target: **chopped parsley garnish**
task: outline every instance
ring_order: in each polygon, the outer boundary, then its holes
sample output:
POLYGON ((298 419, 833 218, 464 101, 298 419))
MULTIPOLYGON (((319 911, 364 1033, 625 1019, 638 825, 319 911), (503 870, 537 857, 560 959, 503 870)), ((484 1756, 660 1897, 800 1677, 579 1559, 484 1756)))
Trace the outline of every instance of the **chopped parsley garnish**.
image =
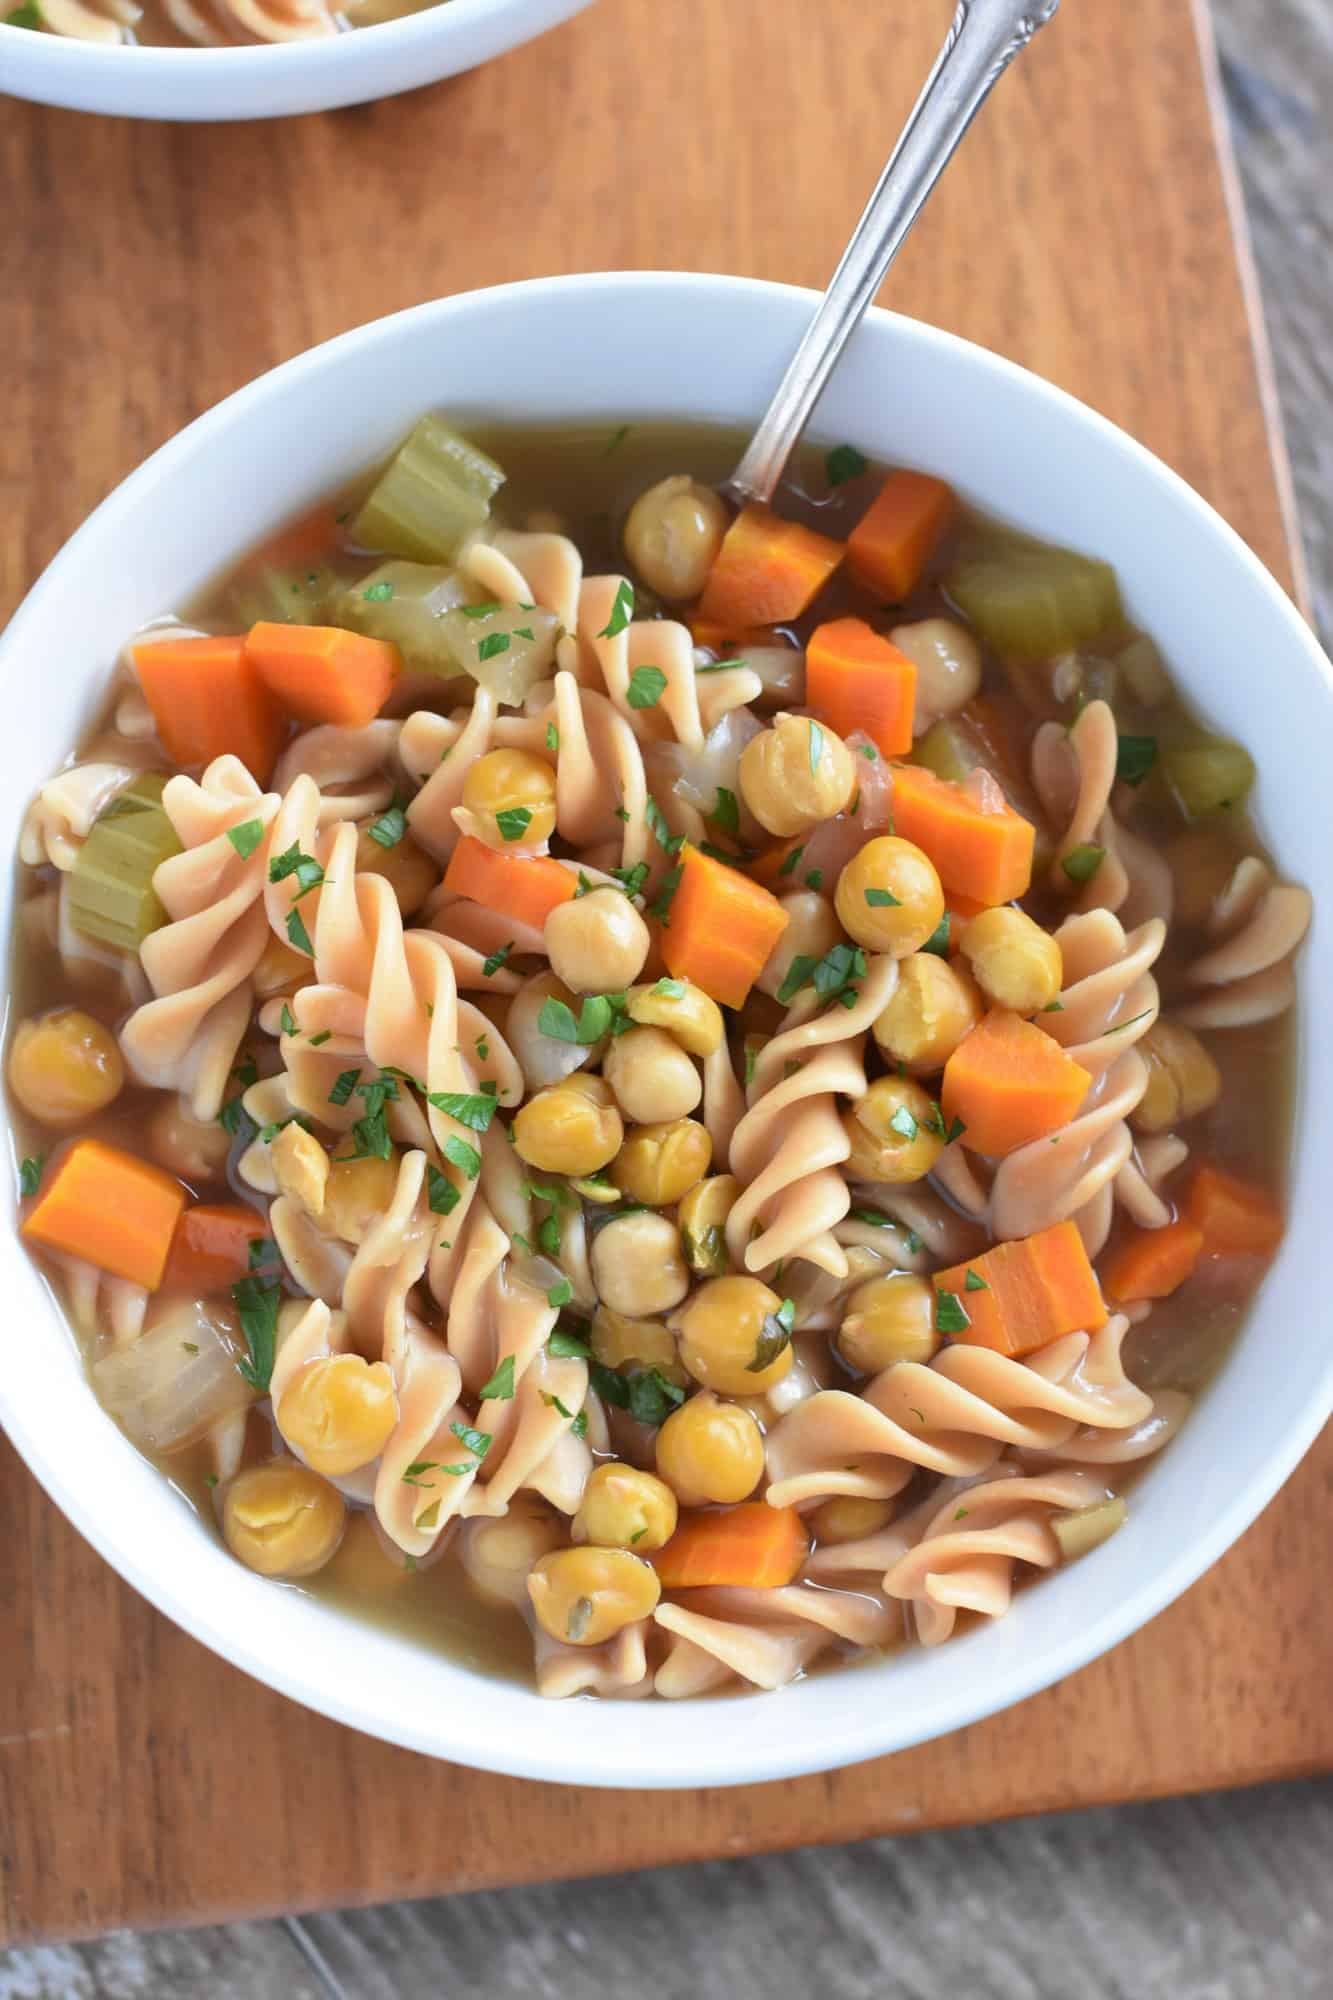
POLYGON ((485 1456, 493 1440, 491 1434, 471 1428, 460 1422, 455 1421, 450 1424, 450 1431, 463 1445, 479 1459, 485 1456))
POLYGON ((546 1294, 548 1305, 557 1309, 569 1303, 572 1297, 572 1285, 568 1278, 562 1277, 548 1289, 546 1294))
POLYGON ((1155 737, 1142 735, 1119 735, 1117 745, 1117 778, 1133 787, 1140 785, 1154 766, 1157 755, 1157 741, 1155 737))
MULTIPOLYGON (((521 1192, 529 1199, 541 1200, 556 1206, 578 1207, 577 1198, 565 1188, 556 1184, 523 1182, 521 1192)), ((591 1179, 602 1179, 600 1175, 585 1177, 591 1179)))
POLYGON ((892 1218, 879 1212, 861 1208, 851 1208, 848 1212, 849 1219, 857 1220, 867 1225, 882 1228, 894 1227, 892 1218))
POLYGON ((1075 884, 1086 884, 1097 873, 1105 857, 1105 848, 1091 843, 1080 843, 1062 857, 1061 866, 1068 879, 1075 884))
POLYGON ((592 1046, 611 1030, 616 1014, 624 1010, 624 995, 591 995, 583 1000, 577 1021, 568 1003, 550 997, 543 1002, 538 1017, 538 1032, 552 1039, 580 1046, 592 1046))
POLYGON ((872 744, 867 742, 858 746, 861 755, 868 761, 875 762, 879 760, 879 750, 872 744))
POLYGON ((776 996, 780 1004, 787 1005, 808 981, 822 999, 839 999, 844 1005, 855 1005, 856 990, 850 983, 866 975, 867 967, 863 950, 857 946, 841 944, 834 946, 821 960, 802 953, 794 957, 776 996))
POLYGON ((26 1157, 21 1163, 19 1171, 20 1194, 26 1198, 36 1194, 40 1185, 44 1162, 44 1155, 26 1157))
POLYGON ((39 30, 42 25, 42 15, 34 0, 24 0, 24 2, 3 18, 7 25, 17 28, 33 30, 39 30))
POLYGON ((825 458, 826 479, 830 486, 836 486, 861 476, 868 470, 868 460, 851 444, 843 443, 829 450, 825 458))
POLYGON ((616 452, 630 433, 631 426, 627 423, 622 423, 612 434, 609 441, 604 450, 603 456, 609 456, 616 452))
POLYGON ((497 828, 506 842, 513 842, 521 839, 526 832, 532 818, 531 809, 519 806, 500 810, 495 815, 497 828))
POLYGON ((441 1170, 432 1164, 428 1164, 427 1170, 428 1190, 428 1206, 431 1212, 443 1216, 453 1213, 461 1198, 460 1191, 441 1170))
POLYGON ((495 952, 485 959, 482 967, 483 977, 491 978, 504 965, 514 948, 514 941, 512 940, 502 946, 495 952))
POLYGON ((481 1157, 479 1152, 456 1135, 451 1134, 446 1137, 443 1148, 444 1157, 452 1164, 460 1168, 469 1180, 476 1178, 480 1171, 481 1157))
POLYGON ((264 824, 258 819, 252 819, 227 830, 227 838, 242 859, 248 859, 262 842, 264 835, 264 824))
POLYGON ((968 1292, 984 1291, 989 1289, 987 1281, 976 1271, 969 1268, 966 1274, 964 1290, 968 1292))
POLYGON ((310 1046, 313 1048, 321 1046, 332 1038, 332 1031, 324 1030, 310 1037, 310 1046))
POLYGON ((740 828, 739 807, 735 793, 724 787, 718 787, 714 807, 709 816, 715 825, 739 841, 740 828))
POLYGON ((970 1317, 956 1293, 945 1290, 937 1291, 935 1306, 935 1327, 940 1333, 953 1334, 965 1331, 971 1324, 970 1317))
POLYGON ((629 705, 637 710, 654 707, 659 703, 667 685, 667 677, 659 668, 652 666, 639 666, 634 669, 629 679, 626 692, 629 705))
POLYGON ((515 1393, 515 1356, 509 1353, 498 1365, 491 1377, 479 1392, 479 1400, 512 1400, 515 1393))
POLYGON ((258 1129, 244 1109, 242 1094, 237 1094, 222 1105, 218 1121, 232 1138, 240 1138, 247 1145, 258 1129))
POLYGON ((269 1236, 251 1239, 248 1252, 248 1267, 251 1272, 256 1272, 265 1266, 280 1262, 280 1255, 276 1241, 269 1236))
POLYGON ((807 886, 816 892, 822 888, 824 870, 816 868, 808 871, 804 879, 807 886))
POLYGON ((747 1046, 744 1052, 744 1083, 747 1088, 753 1081, 755 1073, 757 1060, 757 1050, 753 1047, 747 1046))
POLYGON ((809 724, 809 767, 812 775, 817 774, 822 753, 824 740, 823 732, 819 724, 812 720, 809 724))
POLYGON ((557 1395, 541 1390, 541 1397, 544 1404, 548 1407, 554 1408, 560 1416, 568 1421, 573 1422, 575 1413, 570 1411, 557 1395))
POLYGON ((664 876, 657 896, 649 906, 649 914, 657 918, 664 926, 669 924, 669 915, 670 907, 683 876, 683 865, 677 864, 664 876))
POLYGON ((299 910, 292 908, 286 917, 286 927, 288 938, 293 947, 314 958, 313 946, 299 910))
POLYGON ((573 1435, 578 1438, 582 1438, 586 1436, 588 1428, 588 1413, 586 1408, 581 1407, 574 1417, 571 1428, 573 1435))
POLYGON ((614 638, 627 629, 633 616, 635 605, 635 592, 628 580, 622 579, 618 587, 608 623, 596 636, 604 638, 614 638))
POLYGON ((864 891, 865 902, 872 907, 901 907, 901 901, 891 891, 884 889, 871 887, 864 891))
POLYGON ((906 1105, 899 1105, 888 1122, 890 1128, 911 1143, 917 1138, 919 1130, 918 1122, 906 1105))
POLYGON ((1046 1012, 1064 1011, 1064 1004, 1060 999, 1055 999, 1044 1007, 1041 1011, 1046 1012))
POLYGON ((398 845, 406 834, 407 826, 405 810, 399 803, 393 803, 368 829, 369 838, 386 850, 398 845))
POLYGON ((589 1380, 592 1387, 603 1400, 623 1409, 629 1409, 629 1386, 627 1380, 616 1371, 592 1359, 589 1363, 589 1380))
POLYGON ((428 1473, 439 1470, 449 1471, 453 1469, 445 1467, 436 1461, 423 1461, 410 1462, 401 1477, 402 1483, 419 1486, 429 1483, 422 1476, 428 1473))
POLYGON ((276 883, 295 876, 298 887, 297 901, 323 884, 324 878, 323 869, 315 858, 302 852, 298 843, 294 843, 288 850, 269 861, 269 882, 276 883))
POLYGON ((805 851, 805 845, 803 844, 793 849, 783 862, 778 872, 780 876, 787 876, 794 873, 805 851))
POLYGON ((545 742, 547 750, 553 753, 558 752, 559 746, 559 736, 558 731, 554 723, 548 723, 545 732, 545 742))
POLYGON ((645 814, 649 827, 665 853, 670 856, 676 855, 684 843, 684 836, 673 836, 662 811, 654 798, 649 796, 646 803, 645 814))
POLYGON ((613 868, 609 872, 627 896, 633 898, 643 890, 649 871, 648 862, 642 861, 629 868, 613 868))
POLYGON ((920 948, 924 951, 947 958, 950 944, 950 913, 946 910, 935 930, 920 948))
POLYGON ((231 1290, 248 1353, 237 1365, 243 1380, 261 1395, 269 1391, 276 1350, 276 1334, 281 1292, 277 1283, 263 1283, 255 1276, 247 1276, 232 1286, 231 1290))
POLYGON ((370 584, 366 587, 362 594, 365 601, 374 602, 386 602, 391 600, 394 594, 394 586, 391 580, 384 580, 370 584))
POLYGON ((483 662, 504 653, 509 650, 511 642, 511 634, 503 632, 493 632, 482 637, 478 644, 478 660, 483 662))
POLYGON ((762 1373, 790 1346, 795 1317, 795 1304, 790 1298, 785 1298, 776 1312, 765 1316, 761 1332, 756 1343, 753 1357, 745 1372, 762 1373))
POLYGON ((361 1071, 358 1067, 340 1073, 328 1095, 328 1101, 337 1106, 345 1106, 349 1101, 360 1079, 361 1071))
POLYGON ((473 620, 479 620, 493 615, 501 610, 500 604, 493 601, 459 607, 462 615, 473 620))
POLYGON ((432 1107, 474 1131, 482 1133, 488 1130, 497 1107, 496 1095, 493 1087, 489 1093, 429 1093, 427 1100, 432 1107))
POLYGON ((558 1259, 561 1247, 561 1231, 557 1216, 551 1215, 544 1218, 538 1226, 537 1236, 539 1248, 552 1259, 558 1259))
POLYGON ((630 1374, 627 1384, 629 1413, 639 1423, 658 1427, 673 1410, 685 1400, 685 1390, 670 1382, 656 1367, 630 1374))
POLYGON ((1124 1022, 1116 1024, 1103 1031, 1107 1034, 1117 1034, 1126 1031, 1141 1021, 1148 1018, 1154 1010, 1150 1008, 1142 1011, 1124 1022))
POLYGON ((296 1036, 299 1032, 298 1026, 289 1004, 284 1000, 280 1015, 280 1024, 281 1032, 287 1036, 296 1036))
POLYGON ((197 1356, 200 1351, 199 1344, 183 1340, 182 1345, 183 1351, 192 1356, 197 1356))
POLYGON ((580 1337, 557 1327, 548 1339, 547 1349, 553 1358, 590 1358, 591 1350, 587 1342, 580 1337))
POLYGON ((474 1044, 477 1057, 482 1061, 486 1061, 489 1056, 489 1043, 486 1037, 482 1035, 477 1037, 474 1044))
POLYGON ((667 977, 661 977, 651 989, 654 994, 664 997, 674 999, 683 997, 686 989, 684 981, 667 977))
POLYGON ((923 1248, 923 1239, 914 1231, 908 1230, 905 1235, 904 1240, 905 1246, 909 1254, 914 1255, 919 1254, 923 1248))

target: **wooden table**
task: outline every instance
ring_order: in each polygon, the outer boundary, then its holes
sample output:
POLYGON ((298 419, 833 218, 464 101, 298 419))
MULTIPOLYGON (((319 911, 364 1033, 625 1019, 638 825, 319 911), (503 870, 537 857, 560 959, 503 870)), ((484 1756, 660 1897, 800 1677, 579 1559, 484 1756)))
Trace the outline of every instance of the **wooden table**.
MULTIPOLYGON (((0 433, 0 608, 7 610, 87 510, 148 451, 238 383, 314 341, 433 293, 540 273, 624 266, 723 269, 822 284, 942 31, 950 2, 602 0, 577 22, 481 73, 403 100, 284 125, 151 128, 0 103, 5 421, 0 433)), ((894 1759, 779 1786, 705 1794, 598 1796, 440 1768, 326 1723, 240 1676, 150 1611, 91 1553, 0 1444, 0 1583, 9 1670, 0 1677, 0 1943, 508 1883, 1239 1783, 1333 1767, 1333 1602, 1327 1588, 1333 1448, 1326 1438, 1257 1526, 1184 1600, 1108 1658, 1013 1712, 894 1759)), ((1215 73, 1185 4, 1132 10, 1120 0, 1068 0, 970 138, 892 278, 891 302, 1032 365, 1126 426, 1206 493, 1285 582, 1294 573, 1285 480, 1245 250, 1236 248, 1230 164, 1217 153, 1215 73)), ((8 1365, 21 1365, 22 1329, 9 1328, 8 1365)))

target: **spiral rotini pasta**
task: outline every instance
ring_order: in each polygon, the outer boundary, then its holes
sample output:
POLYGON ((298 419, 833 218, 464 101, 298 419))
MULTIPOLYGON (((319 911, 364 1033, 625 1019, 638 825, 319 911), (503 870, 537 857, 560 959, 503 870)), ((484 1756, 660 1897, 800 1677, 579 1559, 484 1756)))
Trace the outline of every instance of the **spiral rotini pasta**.
MULTIPOLYGON (((106 716, 71 764, 39 788, 23 827, 17 1024, 7 1059, 21 1141, 21 1227, 69 1311, 97 1393, 137 1447, 167 1465, 236 1558, 261 1574, 360 1591, 377 1564, 426 1625, 457 1594, 545 1697, 670 1700, 761 1689, 1000 1616, 1023 1581, 1089 1550, 1124 1519, 1137 1469, 1186 1426, 1209 1327, 1244 1303, 1282 1232, 1278 1195, 1253 1169, 1256 1065, 1276 1060, 1311 904, 1246 843, 1243 752, 1204 738, 1155 683, 1139 697, 1118 612, 1085 656, 1088 597, 1077 569, 1078 636, 1059 644, 1064 552, 1046 551, 1033 574, 978 520, 909 586, 868 590, 855 563, 819 598, 866 489, 811 487, 797 532, 780 508, 744 516, 627 434, 583 468, 596 508, 506 514, 500 461, 431 415, 375 475, 266 542, 192 616, 144 626, 118 661, 106 716), (647 482, 607 544, 638 471, 647 482)), ((331 31, 323 0, 167 0, 179 32, 217 42, 331 31)))

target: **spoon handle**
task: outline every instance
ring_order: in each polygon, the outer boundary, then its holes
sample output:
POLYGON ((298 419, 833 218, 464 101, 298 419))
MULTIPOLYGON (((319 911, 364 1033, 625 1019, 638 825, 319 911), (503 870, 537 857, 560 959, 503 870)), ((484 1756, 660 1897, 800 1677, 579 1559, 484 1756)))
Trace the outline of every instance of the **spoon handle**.
POLYGON ((771 499, 790 454, 841 352, 875 294, 935 184, 998 78, 1057 9, 1060 0, 959 0, 948 36, 815 314, 741 460, 723 490, 740 502, 771 499))

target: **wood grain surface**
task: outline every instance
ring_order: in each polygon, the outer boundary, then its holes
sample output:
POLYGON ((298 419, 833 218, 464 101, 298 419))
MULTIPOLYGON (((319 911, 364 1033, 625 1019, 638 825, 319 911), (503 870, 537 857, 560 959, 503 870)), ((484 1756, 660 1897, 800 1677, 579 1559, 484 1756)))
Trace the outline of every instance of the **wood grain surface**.
MULTIPOLYGON (((720 269, 822 283, 944 28, 949 4, 743 0, 669 8, 654 0, 602 0, 576 22, 479 74, 379 106, 287 123, 207 129, 92 120, 0 101, 0 347, 8 363, 0 455, 0 611, 6 612, 86 511, 149 450, 228 390, 313 341, 429 295, 536 273, 621 266, 720 269)), ((1333 1454, 1326 1439, 1263 1519, 1188 1597, 1107 1659, 1010 1714, 895 1759, 793 1784, 707 1794, 597 1795, 451 1771, 336 1728, 238 1675, 152 1613, 93 1555, 0 1446, 0 1590, 11 1670, 0 1677, 0 1938, 45 1937, 362 1901, 767 1849, 1295 1774, 1333 1765, 1333 1715, 1326 1693, 1333 1609, 1326 1587, 1333 1454)), ((1068 0, 971 136, 892 278, 890 302, 1030 364, 1122 423, 1204 491, 1285 582, 1293 576, 1283 475, 1275 470, 1248 300, 1248 258, 1236 256, 1210 119, 1209 84, 1185 5, 1127 10, 1120 0, 1068 0)))

